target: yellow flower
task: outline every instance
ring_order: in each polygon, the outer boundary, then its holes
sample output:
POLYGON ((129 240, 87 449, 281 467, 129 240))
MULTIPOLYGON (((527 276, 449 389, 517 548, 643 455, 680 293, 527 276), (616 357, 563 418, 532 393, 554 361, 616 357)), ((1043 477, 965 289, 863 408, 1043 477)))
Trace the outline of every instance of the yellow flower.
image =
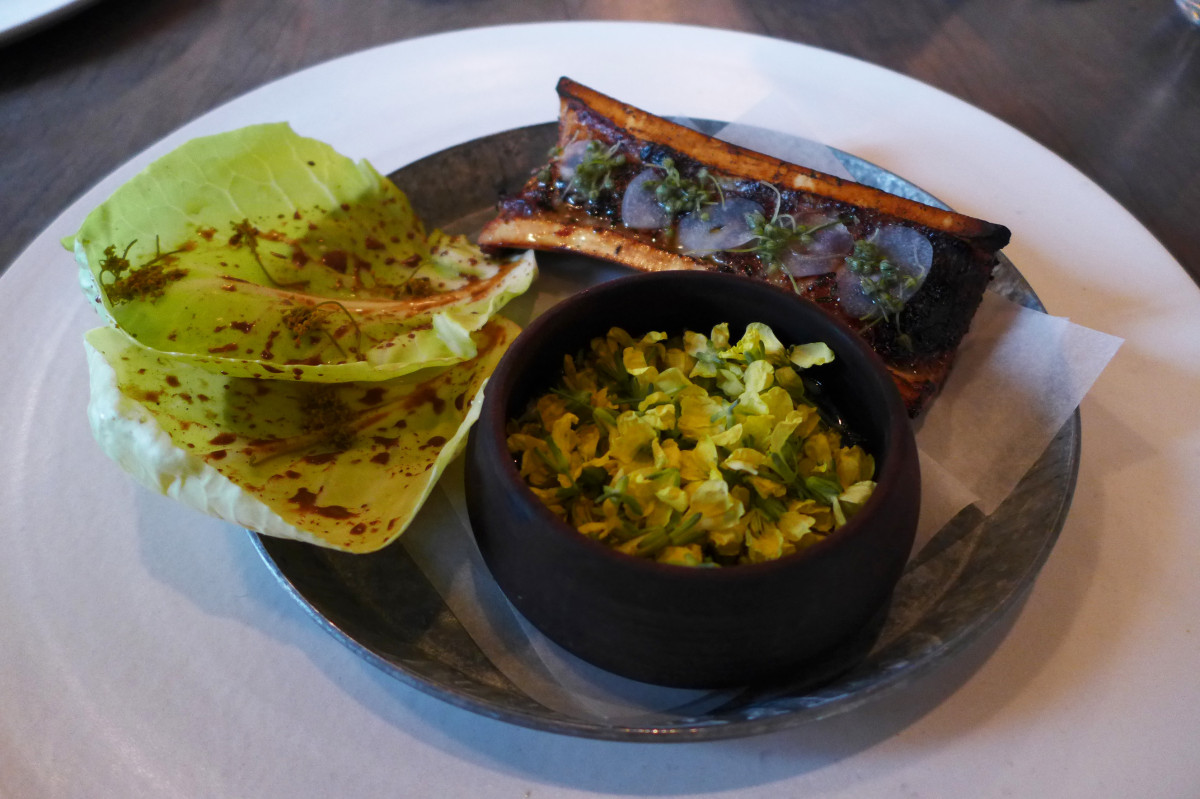
POLYGON ((677 427, 684 436, 698 441, 707 436, 720 432, 725 429, 725 414, 727 403, 708 395, 700 386, 683 390, 679 396, 679 417, 677 421, 677 427))
POLYGON ((646 354, 644 350, 631 347, 627 347, 622 351, 623 365, 628 373, 636 376, 641 375, 652 368, 647 362, 646 358, 646 354))
POLYGON ((690 331, 675 339, 654 331, 636 340, 620 327, 590 342, 588 355, 579 362, 566 356, 561 387, 537 399, 532 412, 509 424, 508 446, 528 483, 549 507, 582 532, 624 552, 682 565, 712 565, 712 559, 756 562, 785 556, 810 546, 851 517, 872 494, 875 460, 859 447, 843 447, 839 433, 822 422, 819 411, 806 400, 801 370, 829 361, 833 353, 819 342, 786 349, 768 326, 754 322, 732 346, 727 325, 716 325, 708 336, 690 331), (667 531, 688 529, 688 545, 671 544, 667 531), (580 400, 592 402, 594 414, 578 412, 580 400), (641 400, 622 400, 632 392, 641 400))
POLYGON ((744 511, 743 504, 730 495, 728 484, 723 479, 711 479, 688 484, 685 489, 689 496, 689 506, 685 516, 689 518, 696 513, 702 514, 699 523, 700 529, 709 530, 720 529, 731 526, 741 517, 744 511))
POLYGON ((663 431, 673 430, 676 426, 676 408, 674 404, 664 404, 655 406, 645 411, 641 416, 643 420, 651 427, 656 430, 663 431))
POLYGON ((720 349, 725 349, 730 346, 728 323, 720 323, 712 328, 709 338, 715 348, 720 349))
POLYGON ((741 367, 734 366, 734 367, 727 366, 719 369, 717 375, 718 387, 726 396, 733 397, 738 397, 745 391, 745 387, 742 381, 742 375, 744 371, 741 367))
POLYGON ((572 470, 596 458, 601 436, 601 432, 598 426, 594 424, 586 424, 579 427, 576 432, 576 451, 572 453, 570 459, 572 466, 572 470))
POLYGON ((724 431, 710 435, 712 441, 716 446, 728 449, 733 449, 740 446, 744 433, 743 424, 739 423, 733 425, 724 431))
POLYGON ((799 468, 805 476, 827 472, 833 467, 833 449, 835 444, 830 440, 832 433, 820 432, 809 436, 805 439, 803 449, 804 456, 799 468))
POLYGON ((760 398, 766 409, 765 414, 779 420, 785 419, 788 415, 794 411, 794 403, 786 390, 776 384, 760 394, 760 398))
POLYGON ((567 413, 566 400, 557 394, 546 394, 538 398, 536 405, 536 411, 543 427, 548 430, 552 428, 556 420, 567 413))
POLYGON ((784 553, 784 538, 778 527, 769 523, 757 530, 747 529, 745 540, 747 561, 753 563, 763 562, 780 558, 784 553))
POLYGON ((686 373, 689 377, 712 378, 716 376, 719 367, 718 348, 713 344, 702 334, 686 330, 683 337, 685 354, 692 360, 692 366, 686 373))
POLYGON ((788 512, 796 513, 807 516, 813 520, 812 529, 821 532, 828 532, 833 529, 834 522, 831 508, 810 499, 794 500, 788 504, 788 512))
POLYGON ((610 454, 623 470, 627 472, 653 464, 653 455, 651 442, 657 439, 657 432, 654 427, 634 411, 627 411, 618 416, 616 429, 609 436, 610 454))
POLYGON ((758 495, 765 498, 778 497, 784 497, 787 492, 786 486, 776 481, 760 476, 751 476, 747 481, 755 490, 758 495))
POLYGON ((663 470, 652 467, 629 473, 625 493, 635 499, 642 508, 642 517, 649 519, 653 513, 664 515, 658 508, 666 509, 665 518, 651 520, 647 526, 665 526, 670 520, 670 515, 673 508, 661 502, 657 495, 661 490, 677 486, 679 482, 679 474, 673 470, 663 470))
POLYGON ((564 358, 564 386, 574 392, 585 391, 593 395, 598 389, 595 371, 590 369, 578 370, 573 357, 567 354, 564 358))
POLYGON ((706 436, 692 450, 681 450, 680 455, 680 470, 682 479, 686 482, 699 482, 714 478, 719 478, 718 458, 716 447, 711 438, 706 436))
POLYGON ((549 455, 549 450, 544 440, 535 436, 519 433, 508 436, 507 445, 510 452, 521 455, 519 471, 523 478, 532 486, 543 487, 557 484, 554 471, 547 465, 545 457, 549 455))
POLYGON ((651 349, 664 350, 665 348, 661 346, 656 346, 660 342, 666 341, 668 337, 665 332, 659 331, 650 331, 643 335, 638 344, 642 349, 648 350, 651 349))
POLYGON ((872 481, 865 480, 854 483, 837 497, 846 516, 851 517, 864 505, 874 491, 876 484, 872 481))
POLYGON ((683 349, 673 347, 666 350, 664 357, 664 362, 668 368, 661 371, 663 375, 668 372, 677 372, 686 382, 686 377, 696 365, 696 359, 690 355, 683 349))
POLYGON ((604 340, 593 340, 594 349, 597 344, 606 352, 611 354, 619 352, 625 348, 633 345, 634 341, 630 335, 624 329, 617 327, 611 327, 604 340))
POLYGON ((654 388, 659 392, 663 392, 668 395, 678 392, 694 384, 686 376, 687 372, 683 368, 676 366, 672 366, 659 372, 653 383, 654 388))
POLYGON ((708 531, 708 539, 717 554, 727 557, 737 556, 742 551, 745 535, 745 526, 743 525, 708 531))
POLYGON ((804 457, 812 458, 812 462, 824 465, 833 463, 833 443, 829 439, 829 433, 817 433, 804 439, 804 457))
POLYGON ((651 501, 646 506, 642 524, 646 528, 663 528, 671 523, 674 513, 674 509, 670 506, 664 503, 651 501))
POLYGON ((785 511, 776 523, 778 528, 788 542, 798 543, 807 536, 814 536, 813 529, 815 522, 813 517, 794 511, 785 511))
POLYGON ((646 395, 638 404, 636 408, 639 412, 644 412, 648 409, 665 404, 672 404, 674 399, 665 392, 656 390, 646 395))
POLYGON ((592 392, 590 399, 590 403, 593 408, 602 408, 612 410, 617 410, 617 404, 609 397, 608 388, 604 387, 592 392))
POLYGON ((689 498, 686 492, 680 487, 676 485, 668 485, 660 488, 654 493, 655 498, 678 513, 684 513, 687 509, 689 505, 689 498))
POLYGON ((823 342, 814 342, 814 343, 795 345, 788 351, 788 359, 797 366, 804 369, 833 362, 835 356, 832 350, 823 342))
POLYGON ((599 540, 603 540, 609 537, 614 525, 612 520, 603 520, 601 521, 588 522, 576 525, 577 529, 583 534, 589 537, 599 540))
POLYGON ((567 516, 558 496, 558 488, 540 488, 531 486, 530 489, 552 512, 561 517, 567 516))
POLYGON ((746 416, 738 423, 742 428, 742 434, 741 441, 743 445, 765 451, 772 432, 776 426, 775 417, 771 415, 746 416))
POLYGON ((776 368, 774 376, 776 385, 786 390, 791 397, 797 402, 804 402, 805 392, 805 388, 802 380, 797 372, 790 366, 782 366, 776 368))
POLYGON ((681 452, 677 442, 673 439, 667 439, 653 442, 652 448, 655 467, 660 469, 667 468, 679 470, 681 465, 681 452))
POLYGON ((735 471, 739 471, 754 475, 758 475, 758 469, 766 459, 766 455, 758 450, 747 447, 740 447, 733 450, 730 454, 721 464, 724 468, 735 471))
POLYGON ((563 455, 569 458, 569 454, 578 451, 579 437, 573 426, 578 422, 578 417, 571 413, 564 413, 556 419, 550 427, 551 439, 563 455))
POLYGON ((773 385, 774 369, 768 361, 758 360, 748 364, 743 374, 743 381, 746 392, 762 393, 773 385))
POLYGON ((699 545, 694 544, 686 546, 667 546, 655 557, 658 562, 684 566, 699 566, 703 564, 703 553, 699 545))
POLYGON ((864 480, 870 480, 874 474, 874 459, 857 446, 839 449, 835 454, 836 470, 840 484, 845 487, 864 480))
POLYGON ((803 407, 794 410, 784 416, 771 430, 767 444, 769 453, 779 453, 804 421, 804 412, 803 407))
POLYGON ((734 357, 743 358, 746 352, 759 350, 770 359, 782 359, 785 353, 785 349, 770 327, 762 323, 753 322, 748 325, 743 336, 735 346, 730 349, 728 357, 734 357))

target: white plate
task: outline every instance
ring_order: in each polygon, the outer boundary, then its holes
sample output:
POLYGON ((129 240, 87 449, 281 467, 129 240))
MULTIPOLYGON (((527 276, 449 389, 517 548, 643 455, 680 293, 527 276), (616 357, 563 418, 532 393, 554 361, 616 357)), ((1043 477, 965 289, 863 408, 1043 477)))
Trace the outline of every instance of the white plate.
MULTIPOLYGON (((270 84, 209 113, 138 156, 86 194, 47 229, 0 279, 0 438, 6 457, 0 488, 0 796, 569 796, 735 792, 740 796, 799 795, 984 795, 1046 795, 1038 787, 1052 774, 1057 796, 1092 795, 1134 779, 1145 795, 1174 794, 1187 770, 1199 780, 1187 735, 1200 711, 1191 673, 1169 665, 1195 662, 1195 637, 1125 633, 1145 645, 1096 648, 1115 608, 1093 605, 1075 574, 1083 540, 1100 541, 1125 557, 1099 574, 1106 592, 1130 597, 1120 614, 1151 606, 1156 613, 1123 630, 1193 627, 1200 610, 1194 591, 1145 595, 1195 559, 1183 543, 1184 518, 1200 512, 1169 476, 1182 473, 1187 440, 1135 416, 1137 373, 1110 368, 1095 392, 1119 435, 1088 439, 1086 409, 1081 495, 1048 568, 1002 646, 984 640, 982 657, 838 720, 761 738, 670 749, 580 740, 512 727, 451 706, 387 678, 317 627, 265 570, 244 533, 140 490, 103 457, 88 435, 81 333, 97 321, 77 290, 73 263, 58 244, 100 200, 149 161, 189 138, 254 122, 283 119, 386 172, 452 144, 556 117, 555 81, 562 73, 659 113, 734 119, 759 99, 776 93, 800 105, 813 126, 801 132, 901 174, 965 213, 1002 221, 1018 232, 1008 252, 1048 307, 1083 324, 1141 340, 1135 351, 1149 353, 1195 331, 1200 303, 1184 272, 1126 212, 1063 161, 1003 123, 926 85, 858 61, 804 46, 737 33, 659 25, 586 23, 482 29, 412 40, 345 57, 270 84), (1169 528, 1152 549, 1129 550, 1125 535, 1146 484, 1170 496, 1154 518, 1169 528), (1135 326, 1119 308, 1151 302, 1142 281, 1153 283, 1157 327, 1135 326), (1120 447, 1174 459, 1148 473, 1120 447), (1131 693, 1118 675, 1144 675, 1152 667, 1160 677, 1131 693), (1108 481, 1104 464, 1120 462, 1125 472, 1108 481), (1131 287, 1126 264, 1138 263, 1139 282, 1131 287), (1072 617, 1088 632, 1068 638, 1072 617)), ((1166 375, 1180 384, 1196 359, 1182 352, 1166 375)), ((1163 392, 1158 407, 1185 407, 1163 392)))

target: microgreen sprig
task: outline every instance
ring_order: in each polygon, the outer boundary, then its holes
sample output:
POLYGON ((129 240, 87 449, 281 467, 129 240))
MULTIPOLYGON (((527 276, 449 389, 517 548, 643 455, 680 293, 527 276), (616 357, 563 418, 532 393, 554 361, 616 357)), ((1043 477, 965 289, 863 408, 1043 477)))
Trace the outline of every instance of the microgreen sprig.
POLYGON ((178 249, 163 253, 156 236, 155 256, 135 269, 128 259, 128 254, 137 241, 130 241, 121 255, 117 255, 115 245, 110 245, 104 249, 104 257, 99 266, 102 276, 106 273, 114 279, 104 286, 107 294, 113 302, 120 303, 135 299, 143 300, 157 298, 163 294, 167 285, 186 276, 187 270, 180 268, 166 269, 175 255, 183 250, 178 249))
POLYGON ((305 281, 297 281, 287 282, 278 280, 267 268, 261 257, 259 250, 259 239, 262 232, 250 222, 247 217, 240 222, 231 223, 234 232, 229 240, 229 244, 234 247, 245 244, 255 262, 272 285, 281 288, 293 288, 305 285, 305 281))
POLYGON ((887 259, 886 254, 875 244, 866 240, 857 240, 854 245, 853 252, 845 258, 846 267, 860 279, 863 293, 872 301, 875 311, 862 319, 873 325, 880 321, 891 322, 898 326, 898 317, 906 305, 901 292, 914 290, 920 283, 913 275, 905 275, 887 259))
POLYGON ((352 313, 341 302, 334 300, 326 300, 310 306, 302 306, 290 309, 282 315, 281 320, 293 335, 293 341, 298 346, 304 335, 311 333, 324 333, 344 357, 349 356, 325 325, 332 311, 329 306, 338 309, 344 313, 356 332, 355 356, 361 360, 363 356, 361 351, 362 331, 352 313))
POLYGON ((573 174, 565 189, 566 195, 582 195, 587 201, 595 201, 605 192, 611 191, 616 187, 612 172, 626 163, 625 155, 619 152, 620 146, 617 142, 606 148, 599 141, 590 140, 585 147, 582 159, 576 166, 573 174))
POLYGON ((656 166, 664 172, 663 178, 655 178, 645 181, 645 186, 654 192, 656 202, 672 217, 689 212, 700 212, 704 206, 709 205, 717 201, 723 202, 723 193, 719 183, 705 167, 698 170, 694 179, 684 178, 675 165, 674 159, 665 156, 656 166))
MULTIPOLYGON (((781 256, 794 242, 806 246, 811 244, 815 233, 838 224, 839 220, 835 218, 818 224, 810 225, 799 224, 792 214, 782 213, 783 195, 773 184, 764 184, 774 191, 776 198, 775 209, 770 219, 763 214, 755 212, 747 215, 746 221, 754 238, 753 244, 731 251, 752 253, 758 256, 769 273, 777 271, 782 265, 781 256)), ((795 280, 788 271, 784 270, 795 291, 800 292, 795 280)))
POLYGON ((698 525, 704 516, 697 511, 674 527, 666 526, 652 529, 648 531, 637 531, 641 534, 634 546, 635 554, 646 557, 652 557, 667 546, 685 546, 700 540, 707 532, 698 525))

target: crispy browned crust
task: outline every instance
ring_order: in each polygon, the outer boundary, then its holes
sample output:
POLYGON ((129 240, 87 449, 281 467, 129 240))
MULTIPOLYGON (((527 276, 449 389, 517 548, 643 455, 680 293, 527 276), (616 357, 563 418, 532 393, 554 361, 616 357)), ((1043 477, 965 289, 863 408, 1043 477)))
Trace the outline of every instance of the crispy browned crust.
MULTIPOLYGON (((627 229, 614 218, 613 206, 586 207, 565 202, 542 176, 535 175, 518 194, 502 201, 500 214, 485 226, 478 242, 486 248, 516 247, 579 253, 649 271, 672 269, 704 269, 731 272, 767 282, 810 300, 855 329, 877 350, 891 371, 911 414, 916 416, 940 390, 995 265, 997 251, 1007 243, 1010 231, 1003 226, 913 201, 735 146, 653 115, 564 78, 557 84, 560 97, 559 146, 580 139, 596 139, 608 145, 616 144, 633 164, 668 154, 678 163, 705 166, 713 175, 773 186, 780 191, 784 212, 815 208, 855 216, 856 235, 864 236, 880 224, 903 224, 923 231, 934 246, 934 262, 921 289, 909 301, 902 315, 903 329, 892 323, 865 322, 842 312, 833 275, 799 279, 797 289, 783 275, 763 268, 755 255, 726 255, 718 259, 689 256, 663 245, 655 234, 627 229)), ((553 158, 547 168, 558 169, 553 158)))
POLYGON ((589 127, 585 112, 602 116, 633 138, 664 145, 718 171, 784 187, 817 194, 852 205, 871 208, 881 213, 909 220, 953 235, 992 242, 997 250, 1008 242, 1009 231, 1002 226, 910 200, 870 187, 796 165, 722 141, 618 101, 564 77, 557 85, 561 103, 561 124, 568 129, 589 127))

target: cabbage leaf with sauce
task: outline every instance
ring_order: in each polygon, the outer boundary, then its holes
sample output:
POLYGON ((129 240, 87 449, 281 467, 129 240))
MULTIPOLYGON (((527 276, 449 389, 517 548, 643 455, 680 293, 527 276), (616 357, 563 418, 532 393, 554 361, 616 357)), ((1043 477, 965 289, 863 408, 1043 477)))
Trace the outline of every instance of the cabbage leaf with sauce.
POLYGON ((365 161, 356 162, 280 123, 257 125, 190 141, 150 165, 89 214, 76 235, 63 242, 76 253, 84 289, 104 316, 140 343, 210 371, 236 376, 313 381, 384 380, 416 370, 461 361, 475 356, 471 335, 511 298, 527 290, 537 272, 532 253, 504 259, 488 257, 463 238, 425 230, 403 193, 365 161))
POLYGON ((460 451, 482 402, 482 389, 496 363, 520 328, 499 316, 472 335, 477 356, 449 367, 430 368, 387 380, 322 383, 223 376, 143 346, 114 327, 95 328, 86 335, 91 385, 89 416, 94 435, 104 451, 142 484, 195 508, 259 532, 356 553, 372 552, 392 542, 408 525, 446 467, 460 451))
POLYGON ((520 328, 495 314, 510 299, 526 290, 537 274, 532 252, 506 259, 487 257, 464 238, 426 231, 402 192, 365 162, 353 162, 321 142, 299 136, 286 125, 272 123, 193 140, 151 164, 88 215, 77 234, 63 241, 79 261, 81 286, 107 324, 85 334, 91 391, 88 413, 94 436, 105 452, 145 486, 250 530, 356 553, 376 551, 404 532, 450 461, 459 453, 481 404, 487 377, 520 328))

